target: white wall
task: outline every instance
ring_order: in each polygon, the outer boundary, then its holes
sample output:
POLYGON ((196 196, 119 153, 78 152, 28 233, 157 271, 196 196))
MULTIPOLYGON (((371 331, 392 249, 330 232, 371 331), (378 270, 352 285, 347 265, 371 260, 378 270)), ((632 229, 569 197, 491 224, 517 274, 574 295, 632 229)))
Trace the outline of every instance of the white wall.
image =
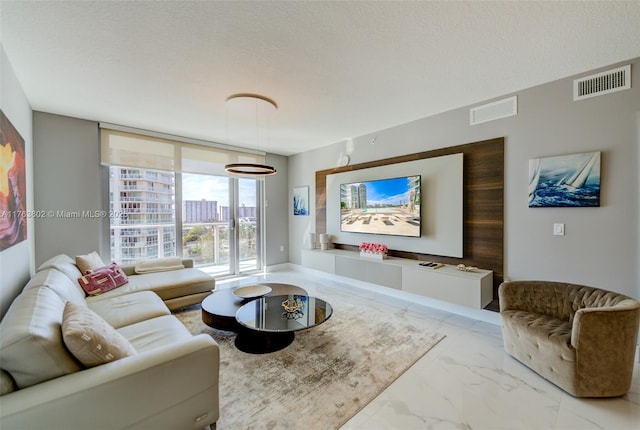
MULTIPOLYGON (((574 282, 617 291, 640 299, 639 260, 639 159, 638 115, 640 105, 640 58, 632 62, 632 89, 576 102, 572 99, 572 77, 506 95, 497 95, 496 99, 518 95, 518 115, 474 126, 469 126, 469 106, 373 133, 290 157, 289 164, 289 193, 294 186, 309 185, 312 193, 315 189, 315 171, 336 167, 341 154, 348 154, 354 164, 505 136, 505 277, 511 279, 541 279, 574 282), (601 208, 528 208, 528 160, 533 158, 591 151, 602 150, 601 208), (551 231, 554 223, 565 223, 566 236, 554 236, 551 231)), ((315 208, 313 196, 310 217, 290 217, 290 258, 292 263, 300 264, 300 251, 305 245, 306 233, 315 229, 315 208)), ((593 71, 586 71, 581 76, 618 66, 628 62, 593 71)))
POLYGON ((86 217, 70 218, 59 214, 63 212, 72 212, 99 211, 103 209, 101 168, 100 164, 99 131, 97 122, 35 111, 33 116, 34 150, 34 169, 35 199, 34 204, 36 210, 55 214, 44 218, 35 219, 35 232, 37 238, 35 256, 37 265, 56 255, 63 253, 72 256, 100 250, 100 231, 103 219, 86 217))
MULTIPOLYGON (((8 58, 0 43, 0 107, 6 116, 21 135, 25 141, 25 160, 27 176, 27 203, 26 207, 28 211, 33 210, 33 164, 32 111, 8 58)), ((34 230, 33 219, 27 218, 27 239, 5 250, 0 252, 0 317, 4 315, 14 297, 19 293, 28 280, 34 265, 34 230)))
POLYGON ((288 161, 286 156, 268 154, 266 158, 267 164, 274 166, 278 173, 274 176, 265 177, 265 220, 266 226, 265 238, 266 242, 265 251, 265 264, 268 266, 285 263, 289 261, 288 247, 289 248, 287 213, 287 196, 286 189, 288 181, 287 166, 288 161))

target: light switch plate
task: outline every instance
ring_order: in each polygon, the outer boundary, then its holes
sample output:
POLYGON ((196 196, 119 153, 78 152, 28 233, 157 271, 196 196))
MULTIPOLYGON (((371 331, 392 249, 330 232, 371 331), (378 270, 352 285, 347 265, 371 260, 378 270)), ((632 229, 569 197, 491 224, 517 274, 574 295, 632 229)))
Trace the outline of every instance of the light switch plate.
POLYGON ((562 223, 555 223, 553 233, 554 231, 554 235, 563 236, 564 236, 564 229, 565 225, 562 223))

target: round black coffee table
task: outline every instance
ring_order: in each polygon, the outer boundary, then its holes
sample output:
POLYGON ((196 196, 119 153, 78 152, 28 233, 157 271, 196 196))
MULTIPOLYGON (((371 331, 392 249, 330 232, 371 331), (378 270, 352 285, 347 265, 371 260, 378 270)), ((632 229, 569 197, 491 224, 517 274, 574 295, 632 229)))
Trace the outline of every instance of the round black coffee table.
MULTIPOLYGON (((238 310, 242 305, 246 304, 249 300, 239 298, 233 295, 234 288, 222 288, 224 289, 214 290, 212 294, 206 297, 201 304, 202 312, 202 319, 204 323, 211 327, 222 330, 237 332, 243 327, 236 321, 236 314, 238 310)), ((267 296, 283 295, 290 294, 305 295, 308 293, 303 289, 294 285, 278 283, 261 283, 258 285, 265 285, 273 289, 267 296)))
POLYGON ((242 306, 236 313, 236 319, 241 326, 235 341, 236 347, 242 351, 250 353, 263 353, 272 352, 282 349, 291 344, 295 337, 295 332, 311 328, 323 323, 331 317, 333 310, 330 304, 319 298, 303 295, 289 294, 285 295, 266 296, 250 301, 242 306))

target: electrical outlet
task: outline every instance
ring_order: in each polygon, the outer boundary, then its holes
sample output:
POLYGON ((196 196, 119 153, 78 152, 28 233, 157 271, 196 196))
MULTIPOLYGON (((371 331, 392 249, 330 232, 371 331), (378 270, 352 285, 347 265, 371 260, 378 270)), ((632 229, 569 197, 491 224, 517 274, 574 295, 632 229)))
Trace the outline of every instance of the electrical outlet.
POLYGON ((281 245, 280 248, 280 252, 284 252, 285 248, 284 245, 281 245))

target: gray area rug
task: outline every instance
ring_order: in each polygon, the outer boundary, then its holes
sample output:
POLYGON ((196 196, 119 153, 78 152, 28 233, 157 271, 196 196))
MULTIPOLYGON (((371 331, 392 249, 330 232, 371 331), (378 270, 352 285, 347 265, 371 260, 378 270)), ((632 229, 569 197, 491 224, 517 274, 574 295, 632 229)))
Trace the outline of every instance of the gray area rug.
POLYGON ((236 349, 234 345, 235 333, 212 329, 203 323, 199 306, 175 313, 193 334, 207 333, 217 341, 220 347, 220 416, 216 430, 258 429, 338 429, 441 340, 444 335, 427 331, 423 327, 425 323, 405 310, 365 299, 360 296, 333 289, 323 289, 319 297, 329 302, 334 308, 334 315, 321 326, 297 333, 293 344, 280 351, 259 355, 247 354, 236 349))

